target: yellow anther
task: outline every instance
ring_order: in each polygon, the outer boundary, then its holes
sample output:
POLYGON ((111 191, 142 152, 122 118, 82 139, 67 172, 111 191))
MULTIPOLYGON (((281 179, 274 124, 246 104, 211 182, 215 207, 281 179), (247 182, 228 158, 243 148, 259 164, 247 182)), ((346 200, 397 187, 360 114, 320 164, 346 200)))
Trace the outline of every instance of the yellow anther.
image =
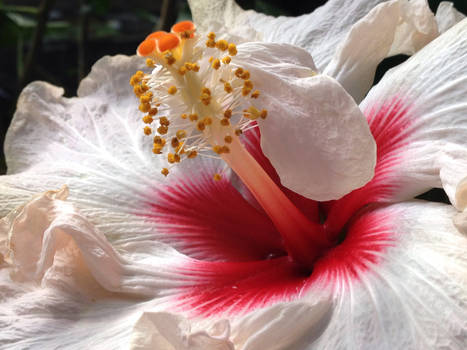
POLYGON ((139 106, 139 110, 144 113, 147 113, 150 109, 151 107, 149 103, 141 103, 139 106))
POLYGON ((141 84, 141 87, 144 92, 148 91, 150 88, 144 80, 141 84))
POLYGON ((205 106, 206 104, 206 106, 210 104, 211 100, 211 96, 210 95, 206 93, 202 93, 200 97, 200 99, 205 106))
POLYGON ((167 155, 167 159, 170 164, 172 164, 176 162, 175 157, 176 156, 172 153, 168 153, 167 155))
POLYGON ((253 84, 251 80, 245 80, 244 83, 244 87, 252 89, 253 88, 253 84))
POLYGON ((222 126, 229 126, 230 124, 229 119, 227 118, 222 118, 220 122, 222 126))
POLYGON ((268 114, 268 111, 265 109, 264 109, 260 112, 260 116, 262 119, 266 119, 268 114))
POLYGON ((161 154, 162 152, 162 147, 159 145, 153 145, 152 153, 153 152, 155 154, 161 154))
POLYGON ((130 79, 130 81, 129 81, 131 86, 134 86, 140 82, 142 80, 137 76, 135 75, 137 74, 133 75, 130 79))
POLYGON ((216 70, 220 68, 221 64, 220 65, 220 60, 216 58, 216 59, 213 60, 212 64, 212 68, 216 69, 216 70))
POLYGON ((165 59, 168 65, 171 65, 175 63, 176 61, 176 60, 172 53, 169 52, 165 54, 165 59))
POLYGON ((178 147, 180 143, 177 137, 173 137, 171 140, 171 145, 173 148, 177 148, 178 147))
POLYGON ((195 72, 198 72, 200 69, 200 67, 196 62, 193 66, 192 70, 195 72))
POLYGON ((162 135, 163 135, 167 134, 168 130, 168 127, 164 125, 160 125, 162 126, 158 127, 157 132, 162 135))
POLYGON ((212 149, 215 153, 220 154, 222 153, 222 147, 218 145, 214 145, 212 149))
POLYGON ((185 69, 189 71, 193 69, 194 64, 189 62, 186 62, 184 65, 184 67, 187 68, 185 69))
POLYGON ((211 125, 212 123, 212 118, 210 117, 205 117, 204 119, 203 117, 203 122, 207 127, 207 125, 211 125))
POLYGON ((152 116, 156 115, 158 113, 158 109, 156 108, 151 108, 148 112, 149 115, 152 116))
POLYGON ((245 117, 252 120, 255 120, 261 116, 261 112, 255 107, 254 106, 250 106, 248 109, 248 110, 245 111, 244 116, 245 117))
POLYGON ((222 51, 224 51, 228 49, 228 42, 226 40, 222 39, 216 42, 216 48, 222 51))
POLYGON ((213 32, 210 32, 207 36, 209 40, 215 40, 216 36, 217 35, 213 32))
POLYGON ((196 121, 198 119, 198 115, 195 113, 189 115, 189 119, 192 121, 196 121))
POLYGON ((152 131, 152 130, 149 126, 145 126, 143 130, 145 135, 151 135, 152 131))
POLYGON ((255 98, 255 99, 259 97, 260 96, 260 92, 257 90, 256 90, 251 94, 251 98, 255 98))
POLYGON ((210 48, 214 48, 216 46, 216 42, 214 40, 208 39, 206 42, 206 46, 210 48))
POLYGON ((214 58, 212 55, 209 59, 209 63, 212 63, 214 59, 214 58))
POLYGON ((162 147, 166 144, 166 140, 165 139, 160 137, 161 136, 156 135, 153 140, 153 141, 155 145, 160 145, 162 147))
POLYGON ((240 129, 236 129, 235 132, 236 135, 239 136, 244 132, 240 129))
POLYGON ((176 133, 176 136, 179 140, 186 137, 187 134, 185 130, 181 129, 182 130, 178 130, 176 133))
POLYGON ((187 119, 188 115, 185 113, 184 112, 181 116, 182 119, 187 119))
POLYGON ((196 157, 197 155, 197 151, 193 150, 191 152, 190 150, 187 154, 187 158, 191 159, 196 157))
POLYGON ((230 83, 229 82, 225 82, 224 85, 224 89, 227 93, 231 93, 233 90, 233 89, 230 83))
POLYGON ((181 66, 178 71, 180 75, 185 75, 186 71, 187 73, 187 68, 185 66, 181 66))
POLYGON ((222 58, 222 63, 227 64, 229 64, 231 62, 231 58, 230 56, 226 56, 222 58))
POLYGON ((167 176, 169 174, 169 170, 167 168, 163 168, 161 171, 161 173, 165 176, 167 176))
POLYGON ((177 92, 177 88, 176 87, 172 85, 172 87, 171 85, 168 89, 168 93, 172 95, 173 95, 177 92))
POLYGON ((199 121, 197 124, 197 128, 200 132, 201 131, 205 130, 205 126, 206 127, 203 121, 199 121))
POLYGON ((244 71, 241 75, 240 78, 245 80, 250 78, 250 72, 248 70, 244 71))
POLYGON ((222 153, 230 153, 230 148, 228 146, 224 145, 223 147, 222 145, 222 153))
POLYGON ((244 72, 244 70, 240 67, 236 69, 234 73, 235 75, 236 76, 240 78, 241 78, 241 77, 244 72))
POLYGON ((209 94, 207 95, 211 96, 211 92, 209 88, 205 87, 203 88, 202 89, 202 93, 209 94))
POLYGON ((250 93, 252 89, 251 88, 243 87, 242 90, 242 96, 246 96, 250 93))
POLYGON ((184 142, 181 142, 175 149, 176 153, 179 154, 184 154, 185 152, 185 150, 183 146, 184 146, 184 142))
POLYGON ((163 116, 159 118, 159 121, 161 125, 166 126, 168 127, 170 124, 170 122, 167 117, 163 116))
POLYGON ((227 143, 231 143, 233 139, 232 138, 230 135, 228 135, 224 137, 224 141, 227 143))
POLYGON ((146 64, 149 68, 153 68, 155 67, 155 63, 152 59, 148 58, 146 60, 146 64))
POLYGON ((181 159, 179 154, 175 154, 174 157, 176 163, 179 163, 181 159))
POLYGON ((216 173, 217 174, 214 174, 213 178, 215 181, 219 181, 223 178, 222 177, 220 174, 216 173))
POLYGON ((133 89, 134 93, 137 97, 140 97, 144 92, 144 91, 141 85, 135 85, 133 89))
POLYGON ((231 56, 235 56, 237 53, 237 49, 235 44, 233 43, 229 43, 228 47, 228 51, 231 56))
POLYGON ((150 124, 152 123, 154 119, 149 115, 147 115, 142 118, 142 119, 145 124, 150 124))
POLYGON ((231 109, 227 109, 224 113, 224 117, 229 119, 229 117, 230 119, 232 115, 232 111, 231 109))
POLYGON ((140 97, 140 101, 142 104, 146 104, 150 102, 151 102, 152 98, 152 93, 146 93, 140 97))

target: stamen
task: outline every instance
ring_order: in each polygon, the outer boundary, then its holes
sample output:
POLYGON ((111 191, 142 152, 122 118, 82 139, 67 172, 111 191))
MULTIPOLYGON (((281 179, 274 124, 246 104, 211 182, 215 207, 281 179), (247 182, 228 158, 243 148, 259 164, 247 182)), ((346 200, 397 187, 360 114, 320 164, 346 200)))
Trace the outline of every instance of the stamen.
MULTIPOLYGON (((130 78, 130 84, 139 100, 139 110, 144 113, 141 121, 146 125, 143 129, 144 135, 153 135, 152 152, 157 155, 163 155, 167 166, 161 169, 162 175, 167 176, 170 168, 183 161, 196 158, 198 156, 217 159, 222 158, 243 181, 269 216, 283 238, 285 247, 292 259, 310 268, 323 248, 329 245, 321 225, 309 221, 291 202, 242 145, 240 138, 243 132, 258 127, 256 120, 266 119, 268 111, 251 104, 252 99, 261 104, 260 90, 253 90, 254 85, 249 72, 236 64, 237 47, 223 39, 216 40, 216 33, 208 33, 205 45, 195 33, 195 25, 188 20, 174 25, 170 33, 162 32, 151 33, 139 46, 137 51, 140 56, 150 56, 146 59, 148 67, 152 68, 156 65, 163 66, 149 74, 138 71, 130 78), (160 109, 165 114, 159 118, 157 126, 153 124, 160 109), (201 70, 201 64, 205 65, 201 70)), ((218 181, 222 179, 223 171, 213 175, 213 180, 218 181)))

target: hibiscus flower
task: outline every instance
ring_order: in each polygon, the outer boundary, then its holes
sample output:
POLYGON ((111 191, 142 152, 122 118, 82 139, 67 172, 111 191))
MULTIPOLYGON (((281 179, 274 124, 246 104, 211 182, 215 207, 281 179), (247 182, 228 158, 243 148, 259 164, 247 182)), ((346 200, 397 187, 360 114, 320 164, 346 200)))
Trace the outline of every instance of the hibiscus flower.
POLYGON ((142 93, 136 89, 146 115, 163 116, 152 146, 155 123, 136 111, 136 100, 128 86, 129 72, 144 69, 141 58, 119 56, 100 60, 79 87, 77 98, 63 99, 62 90, 45 83, 33 83, 23 91, 5 146, 10 174, 1 178, 0 208, 4 211, 17 207, 1 221, 0 236, 4 269, 0 269, 2 344, 11 348, 126 348, 151 349, 418 348, 464 348, 466 336, 466 220, 461 211, 466 207, 467 106, 464 102, 467 46, 467 21, 462 21, 384 77, 357 109, 353 100, 332 78, 321 75, 307 52, 286 44, 244 43, 232 50, 231 61, 216 69, 216 57, 226 58, 218 39, 209 37, 215 47, 192 52, 188 64, 199 62, 199 71, 180 72, 181 65, 169 76, 171 58, 179 62, 190 47, 191 31, 178 32, 178 44, 164 51, 159 40, 149 51, 139 50, 143 55, 161 51, 172 54, 150 56, 167 66, 132 80, 134 85, 153 93, 149 111, 142 93), (200 92, 190 97, 213 105, 226 90, 226 73, 236 96, 219 100, 220 109, 232 105, 232 115, 226 128, 237 125, 243 136, 222 131, 203 140, 201 120, 208 129, 228 117, 211 115, 211 124, 201 115, 186 123, 191 129, 192 141, 171 115, 184 119, 180 99, 186 89, 170 79, 196 73, 203 77, 200 92), (442 185, 454 205, 435 204, 412 200, 412 196, 442 185), (243 96, 246 78, 235 75, 239 66, 250 74, 255 89, 243 96), (224 161, 210 156, 206 147, 229 163, 239 176, 224 168, 224 161), (25 204, 31 195, 64 185, 68 187, 38 195, 25 204), (185 151, 172 140, 179 130, 185 151), (235 157, 247 160, 252 167, 245 170, 235 157), (158 148, 166 134, 171 136, 165 148, 158 148), (213 58, 197 55, 212 48, 213 58), (171 142, 172 157, 165 152, 171 142))

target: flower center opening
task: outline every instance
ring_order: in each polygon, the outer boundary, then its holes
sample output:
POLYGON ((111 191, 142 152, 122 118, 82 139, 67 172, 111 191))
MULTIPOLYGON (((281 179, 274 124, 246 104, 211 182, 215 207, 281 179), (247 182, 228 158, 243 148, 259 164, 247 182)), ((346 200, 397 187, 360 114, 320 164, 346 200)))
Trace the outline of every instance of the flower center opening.
MULTIPOLYGON (((139 70, 131 77, 130 82, 140 102, 139 110, 144 113, 142 120, 146 125, 143 130, 144 134, 153 137, 153 153, 166 157, 167 166, 162 168, 161 173, 166 176, 170 174, 170 169, 178 163, 198 157, 221 158, 239 177, 251 192, 270 218, 282 237, 284 246, 290 258, 296 262, 311 269, 316 259, 332 244, 327 240, 323 226, 310 220, 300 212, 244 147, 241 141, 241 136, 243 132, 257 126, 256 120, 266 119, 268 111, 256 105, 261 100, 260 91, 256 90, 250 76, 250 72, 239 66, 235 59, 237 52, 236 45, 223 39, 216 40, 216 33, 209 33, 206 40, 202 40, 196 33, 194 24, 188 20, 174 25, 170 33, 162 32, 155 32, 147 36, 137 49, 138 55, 146 57, 146 65, 153 70, 148 75, 139 70)), ((218 181, 222 179, 222 172, 213 174, 213 180, 218 181)))

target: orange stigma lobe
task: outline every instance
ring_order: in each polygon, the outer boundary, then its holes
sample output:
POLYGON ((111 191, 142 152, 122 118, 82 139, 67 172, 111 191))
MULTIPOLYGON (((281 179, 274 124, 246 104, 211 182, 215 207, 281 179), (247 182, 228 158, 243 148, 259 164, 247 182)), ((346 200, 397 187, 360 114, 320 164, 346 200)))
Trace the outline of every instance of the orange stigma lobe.
POLYGON ((168 50, 171 50, 175 48, 179 45, 180 41, 180 39, 175 35, 171 33, 168 33, 159 37, 157 40, 157 45, 159 52, 164 52, 168 50))
POLYGON ((166 34, 168 34, 167 32, 163 31, 158 31, 154 32, 150 34, 146 37, 146 40, 151 39, 157 40, 158 39, 166 34))
POLYGON ((193 22, 188 20, 187 21, 183 21, 179 22, 172 26, 171 31, 173 33, 179 34, 182 38, 191 38, 194 36, 195 26, 193 22))
POLYGON ((155 40, 151 39, 146 39, 138 46, 137 50, 137 54, 140 56, 148 56, 152 54, 155 50, 156 48, 156 44, 155 40))

